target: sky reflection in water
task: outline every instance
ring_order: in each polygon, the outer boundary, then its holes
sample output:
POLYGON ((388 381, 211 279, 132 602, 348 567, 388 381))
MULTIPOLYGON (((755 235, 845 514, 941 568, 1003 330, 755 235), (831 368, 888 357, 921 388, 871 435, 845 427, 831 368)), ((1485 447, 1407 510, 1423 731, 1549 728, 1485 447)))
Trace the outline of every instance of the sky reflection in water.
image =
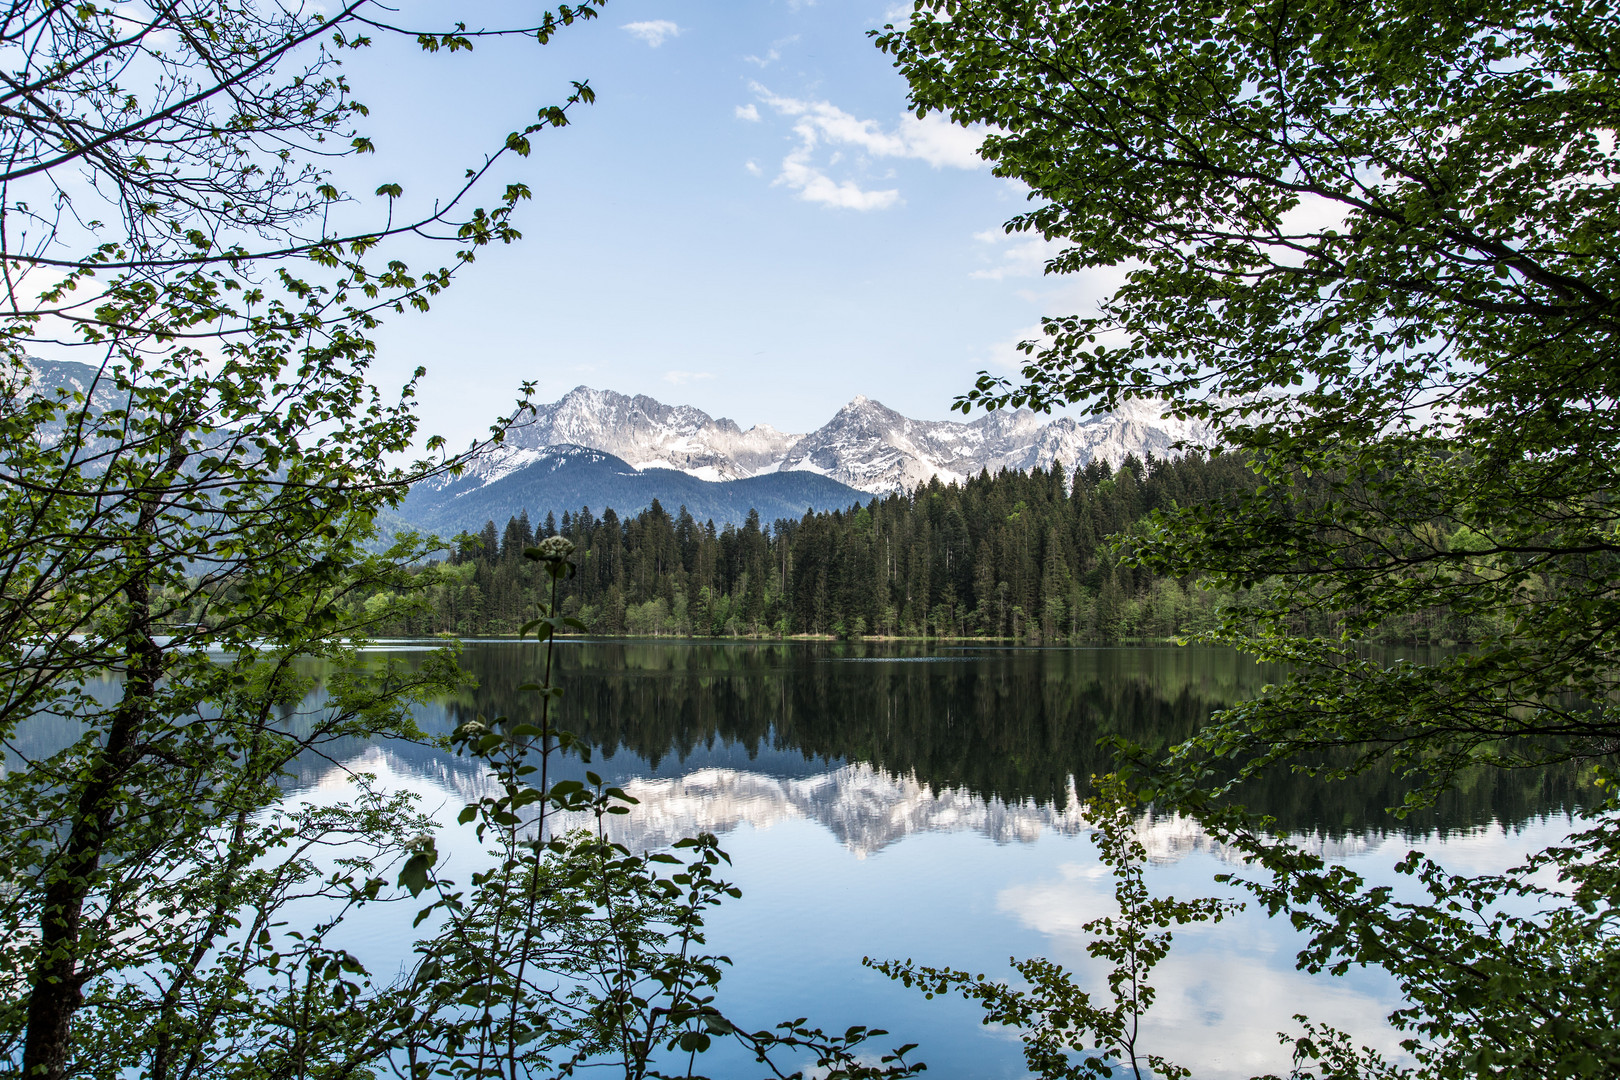
MULTIPOLYGON (((613 820, 620 840, 639 850, 703 830, 720 834, 744 895, 711 918, 711 947, 734 958, 721 1002, 750 1027, 806 1015, 829 1029, 861 1022, 890 1029, 885 1045, 916 1041, 932 1076, 1023 1076, 1017 1041, 1007 1033, 978 1026, 978 1013, 959 1001, 925 1000, 860 966, 862 956, 894 957, 1000 974, 1011 956, 1050 955, 1101 991, 1104 970, 1086 956, 1082 923, 1110 910, 1112 886, 1076 809, 1077 783, 1108 765, 1097 738, 1116 733, 1158 746, 1186 735, 1213 709, 1280 677, 1228 652, 1193 649, 1014 650, 819 643, 573 642, 558 651, 565 695, 561 723, 598 747, 592 767, 641 801, 633 815, 613 820)), ((1390 981, 1372 971, 1329 980, 1294 971, 1294 931, 1251 910, 1219 926, 1184 928, 1155 978, 1161 994, 1146 1029, 1145 1044, 1213 1080, 1288 1068, 1276 1035, 1300 1011, 1394 1051, 1395 1037, 1382 1020, 1394 1003, 1390 981)), ((1399 824, 1381 813, 1399 794, 1386 777, 1364 777, 1332 787, 1282 776, 1249 797, 1312 847, 1378 881, 1397 881, 1390 865, 1416 846, 1458 871, 1495 871, 1564 836, 1579 793, 1572 772, 1476 783, 1421 819, 1399 824)), ((468 762, 420 746, 353 745, 340 767, 312 759, 299 780, 307 798, 342 798, 349 769, 416 792, 446 822, 487 783, 468 762)), ((527 707, 515 686, 533 677, 533 645, 470 643, 462 656, 480 686, 419 714, 428 731, 527 707)), ((1180 896, 1223 895, 1211 875, 1239 868, 1188 820, 1147 814, 1137 828, 1152 861, 1150 887, 1180 896)), ((399 950, 406 939, 384 918, 370 928, 373 956, 399 950)), ((478 853, 447 836, 439 846, 469 868, 478 853)), ((709 1068, 753 1075, 741 1060, 709 1068)))

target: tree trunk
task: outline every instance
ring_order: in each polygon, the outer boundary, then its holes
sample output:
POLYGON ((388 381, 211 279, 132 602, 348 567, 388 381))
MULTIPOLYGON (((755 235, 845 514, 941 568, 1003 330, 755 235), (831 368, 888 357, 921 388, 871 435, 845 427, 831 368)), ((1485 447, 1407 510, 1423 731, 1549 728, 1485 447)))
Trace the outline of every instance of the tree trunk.
POLYGON ((162 664, 162 654, 150 634, 145 582, 126 587, 126 592, 135 602, 133 662, 103 748, 79 798, 62 854, 54 866, 45 868, 48 880, 40 917, 40 955, 31 981, 22 1074, 29 1080, 61 1080, 65 1073, 72 1019, 82 1001, 82 986, 88 974, 80 966, 82 913, 115 821, 120 780, 134 760, 135 737, 149 714, 149 700, 162 664))
MULTIPOLYGON (((39 925, 39 959, 31 979, 22 1072, 26 1080, 64 1080, 74 1015, 82 1003, 82 988, 90 973, 82 966, 84 947, 81 937, 83 908, 93 889, 106 846, 116 827, 121 783, 139 755, 137 735, 151 717, 152 697, 163 671, 164 653, 153 637, 150 569, 140 564, 149 554, 143 544, 127 558, 134 564, 122 589, 130 607, 126 627, 128 667, 121 700, 113 712, 105 742, 82 787, 59 859, 43 868, 45 887, 39 925)), ((160 508, 156 493, 145 495, 133 531, 136 537, 148 540, 154 533, 160 508)), ((167 457, 168 474, 172 476, 187 457, 178 436, 167 457)))

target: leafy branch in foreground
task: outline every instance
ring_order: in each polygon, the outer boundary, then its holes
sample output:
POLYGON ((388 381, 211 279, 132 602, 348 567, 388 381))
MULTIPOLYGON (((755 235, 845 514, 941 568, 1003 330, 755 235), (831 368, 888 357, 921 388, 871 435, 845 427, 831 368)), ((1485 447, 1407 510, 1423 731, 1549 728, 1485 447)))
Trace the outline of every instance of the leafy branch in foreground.
MULTIPOLYGON (((591 94, 582 84, 477 164, 453 197, 410 214, 395 184, 362 209, 339 186, 342 160, 375 149, 355 125, 365 114, 340 69, 344 53, 377 44, 355 24, 374 4, 181 3, 108 4, 15 0, 0 5, 0 490, 0 739, 8 758, 0 784, 0 972, 0 1067, 33 1080, 140 1074, 154 1077, 355 1075, 382 1067, 399 997, 373 987, 339 931, 346 915, 389 899, 376 870, 403 856, 424 823, 407 801, 360 788, 351 807, 318 813, 288 801, 289 777, 360 739, 421 739, 411 707, 462 683, 448 650, 415 669, 362 656, 365 637, 421 599, 411 568, 435 546, 411 534, 384 541, 376 525, 416 480, 460 465, 436 439, 417 454, 416 374, 391 397, 368 382, 381 315, 425 307, 486 244, 517 239, 513 213, 530 192, 514 183, 483 208, 467 205, 495 158, 529 152, 528 135, 559 125, 591 94), (453 246, 450 265, 414 274, 384 243, 403 232, 453 246), (368 610, 351 601, 382 588, 390 598, 368 610)), ((533 28, 538 39, 596 13, 597 3, 558 8, 533 28)))
MULTIPOLYGON (((1291 667, 1289 675, 1169 752, 1131 755, 1144 798, 1189 810, 1233 839, 1260 832, 1224 808, 1241 781, 1288 769, 1330 781, 1388 767, 1414 787, 1396 815, 1485 776, 1569 762, 1612 774, 1620 737, 1620 320, 1620 255, 1604 238, 1620 230, 1620 80, 1613 59, 1619 24, 1613 3, 1501 0, 1479 3, 1040 0, 917 0, 908 21, 877 36, 908 81, 914 108, 992 127, 981 151, 999 175, 1028 183, 1035 206, 1007 224, 1061 245, 1050 272, 1120 267, 1123 281, 1090 312, 1048 317, 1016 381, 984 374, 960 407, 1075 404, 1095 413, 1134 398, 1215 425, 1214 442, 1245 455, 1259 483, 1229 506, 1164 509, 1121 550, 1135 564, 1230 590, 1265 585, 1259 603, 1230 609, 1203 637, 1291 667), (1383 662, 1362 647, 1386 628, 1442 607, 1480 626, 1456 652, 1423 662, 1383 662)), ((1429 898, 1411 903, 1280 842, 1250 842, 1261 898, 1314 934, 1301 963, 1324 972, 1367 963, 1390 971, 1408 996, 1396 1013, 1420 1077, 1500 1076, 1504 1069, 1567 1077, 1620 1074, 1614 999, 1598 987, 1616 966, 1616 817, 1600 797, 1576 817, 1580 838, 1533 855, 1529 865, 1573 891, 1548 889, 1528 871, 1462 880, 1415 857, 1402 863, 1429 898)), ((1390 1067, 1330 1034, 1298 1044, 1326 1075, 1384 1075, 1390 1067)))
POLYGON ((541 680, 522 688, 538 698, 537 715, 480 718, 461 724, 452 737, 459 750, 488 763, 493 792, 467 805, 459 816, 498 861, 471 875, 465 887, 437 872, 437 847, 426 841, 402 868, 399 882, 413 893, 432 897, 415 922, 436 922, 438 933, 416 945, 414 1016, 399 1035, 403 1074, 414 1079, 443 1074, 464 1078, 562 1076, 603 1066, 626 1077, 698 1076, 699 1056, 732 1043, 773 1077, 787 1076, 778 1060, 812 1058, 816 1075, 841 1080, 900 1080, 925 1068, 905 1061, 908 1045, 871 1062, 864 1045, 887 1032, 861 1027, 830 1035, 798 1018, 770 1030, 748 1031, 723 1014, 715 1000, 727 958, 705 953, 705 912, 740 892, 717 875, 729 860, 711 834, 680 840, 669 851, 634 853, 607 837, 606 818, 631 812, 635 800, 588 770, 584 780, 552 780, 558 756, 571 753, 589 763, 589 747, 555 725, 553 707, 564 689, 555 680, 555 633, 570 621, 557 613, 558 586, 574 569, 571 542, 552 536, 524 552, 548 577, 551 595, 527 626, 545 645, 541 680))
POLYGON ((1389 1016, 1414 1064, 1394 1064, 1357 1045, 1353 1037, 1299 1015, 1305 1034, 1283 1038, 1293 1049, 1296 1077, 1436 1077, 1454 1080, 1475 1076, 1528 1074, 1571 1079, 1607 1075, 1620 1055, 1620 914, 1615 903, 1620 877, 1620 805, 1612 801, 1587 813, 1587 828, 1502 873, 1472 876, 1453 873, 1419 851, 1410 851, 1394 868, 1416 888, 1371 887, 1360 874, 1276 839, 1237 810, 1209 811, 1203 818, 1212 835, 1242 854, 1266 876, 1221 875, 1251 892, 1272 916, 1284 916, 1310 937, 1298 957, 1303 970, 1341 975, 1354 966, 1380 967, 1395 977, 1403 1003, 1389 1016))
POLYGON ((980 1004, 985 1014, 981 1023, 1015 1028, 1023 1042, 1026 1065, 1034 1076, 1065 1080, 1113 1077, 1118 1070, 1139 1080, 1152 1075, 1167 1080, 1185 1080, 1193 1073, 1144 1048, 1140 1040, 1142 1022, 1158 995, 1148 976, 1170 950, 1174 926, 1219 921, 1241 909, 1242 904, 1205 898, 1188 901, 1152 896, 1144 881, 1146 850, 1135 834, 1135 801, 1118 777, 1100 777, 1086 805, 1101 863, 1113 873, 1116 913, 1089 920, 1081 927, 1091 938, 1086 953, 1112 965, 1107 976, 1108 1003, 1098 1004, 1061 965, 1040 957, 1010 962, 1028 988, 1018 988, 982 974, 868 958, 863 962, 908 987, 918 987, 928 998, 952 992, 980 1004))

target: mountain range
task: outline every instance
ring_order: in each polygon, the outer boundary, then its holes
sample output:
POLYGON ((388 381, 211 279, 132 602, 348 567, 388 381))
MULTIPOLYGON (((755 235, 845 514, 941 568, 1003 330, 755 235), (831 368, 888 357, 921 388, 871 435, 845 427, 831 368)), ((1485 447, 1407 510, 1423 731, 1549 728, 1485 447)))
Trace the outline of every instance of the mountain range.
MULTIPOLYGON (((1101 459, 1116 468, 1129 455, 1173 456, 1178 445, 1211 442, 1210 430, 1199 423, 1162 418, 1151 404, 1130 401, 1113 413, 1094 417, 1044 419, 1027 409, 997 411, 968 422, 913 420, 859 395, 813 432, 795 435, 761 424, 744 429, 731 419, 715 418, 697 408, 580 386, 511 427, 503 442, 477 455, 459 477, 443 477, 418 485, 402 508, 402 523, 446 535, 528 511, 532 520, 584 506, 633 516, 657 499, 672 513, 683 504, 697 520, 739 524, 755 509, 766 524, 781 517, 799 518, 807 509, 831 510, 939 480, 944 483, 963 481, 983 470, 1050 468, 1055 461, 1071 470, 1101 459)), ((96 369, 74 362, 32 360, 36 390, 85 390, 96 369)))
POLYGON ((826 510, 939 481, 960 482, 984 470, 1048 468, 1056 461, 1071 469, 1102 459, 1115 468, 1129 455, 1173 456, 1176 444, 1208 442, 1209 430, 1196 423, 1162 418, 1152 406, 1135 401, 1104 417, 1042 419, 1028 409, 996 411, 971 422, 913 420, 859 395, 823 426, 807 434, 784 433, 763 423, 743 430, 734 420, 713 417, 697 408, 580 386, 508 430, 504 442, 480 454, 460 477, 422 484, 405 506, 405 518, 430 530, 469 528, 528 509, 532 519, 586 505, 634 514, 657 498, 670 511, 683 504, 699 520, 739 523, 753 507, 767 523, 777 517, 800 517, 807 508, 826 510))
POLYGON ((477 471, 478 462, 462 476, 416 485, 399 511, 402 520, 417 529, 445 536, 477 528, 487 520, 499 524, 526 511, 537 526, 548 512, 556 515, 588 506, 597 514, 610 507, 622 516, 637 514, 657 500, 673 515, 682 506, 699 522, 743 524, 751 510, 757 512, 766 529, 777 518, 799 519, 810 508, 825 510, 846 508, 871 496, 819 474, 797 471, 718 481, 667 468, 637 468, 613 454, 573 444, 561 444, 523 452, 507 469, 477 471))
POLYGON ((857 396, 823 426, 807 434, 789 434, 763 424, 744 429, 728 418, 715 419, 693 406, 670 406, 643 395, 632 396, 580 386, 508 430, 505 444, 487 453, 472 470, 492 480, 525 466, 535 454, 564 443, 587 447, 619 457, 637 469, 670 469, 715 482, 797 471, 818 473, 862 492, 881 495, 915 488, 936 476, 944 483, 964 480, 982 470, 1046 468, 1056 459, 1072 469, 1100 458, 1117 467, 1128 454, 1167 456, 1178 441, 1198 442, 1208 434, 1200 424, 1161 418, 1154 407, 1135 401, 1104 417, 1041 419, 1029 409, 996 411, 970 422, 912 420, 864 396, 857 396))

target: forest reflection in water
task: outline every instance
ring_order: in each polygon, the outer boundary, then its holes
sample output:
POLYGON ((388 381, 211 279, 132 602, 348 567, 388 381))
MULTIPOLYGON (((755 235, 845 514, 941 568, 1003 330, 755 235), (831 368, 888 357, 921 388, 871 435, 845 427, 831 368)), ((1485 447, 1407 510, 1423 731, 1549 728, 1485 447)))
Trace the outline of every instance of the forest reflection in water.
MULTIPOLYGON (((1155 750, 1185 739, 1215 710, 1284 676, 1230 650, 1188 647, 1051 649, 815 642, 710 643, 571 640, 558 646, 559 683, 565 688, 558 722, 595 748, 593 768, 604 775, 680 801, 749 802, 773 818, 840 792, 844 806, 889 787, 912 803, 928 797, 941 806, 900 828, 909 833, 949 819, 954 829, 981 818, 986 834, 1005 840, 1073 818, 1073 799, 1092 775, 1112 768, 1111 735, 1155 750)), ((1388 813, 1404 789, 1379 770, 1331 783, 1281 770, 1243 791, 1244 803, 1275 818, 1280 831, 1342 843, 1377 835, 1443 834, 1498 823, 1508 826, 1568 811, 1580 802, 1579 770, 1568 768, 1471 775, 1436 807, 1398 821, 1388 813)), ((443 732, 467 718, 521 713, 533 705, 516 687, 535 678, 538 647, 516 642, 470 642, 461 657, 477 685, 419 717, 426 729, 443 732)), ((394 746, 389 750, 461 788, 477 782, 470 764, 422 747, 394 746)), ((837 833, 858 823, 812 813, 837 833)), ((880 840, 840 837, 858 849, 880 840)))
MULTIPOLYGON (((1186 737, 1215 710, 1284 676, 1230 651, 1196 648, 1025 649, 951 644, 569 640, 558 645, 561 723, 594 748, 591 767, 641 800, 633 814, 615 821, 616 838, 639 850, 705 829, 721 836, 744 896, 711 919, 711 945, 735 958, 721 991, 756 1027, 807 1014, 823 1025, 878 1024, 919 1045, 934 1077, 1023 1076, 1017 1043, 988 1028, 964 1002, 923 999, 861 967, 862 956, 905 957, 977 971, 1005 973, 1008 956, 1048 955, 1102 991, 1102 969, 1086 953, 1085 921, 1110 910, 1111 888, 1077 804, 1088 777, 1111 766, 1105 736, 1161 748, 1186 737)), ((1161 995, 1143 1030, 1145 1042, 1206 1080, 1228 1080, 1288 1069, 1277 1035, 1302 1011, 1398 1055, 1398 1037, 1383 1019, 1396 1003, 1388 979, 1362 969, 1332 980, 1298 973, 1292 958, 1302 942, 1287 924, 1252 909, 1220 926, 1184 929, 1156 979, 1161 995)), ((1562 837, 1583 793, 1575 769, 1473 776, 1437 808, 1399 821, 1386 812, 1402 792, 1386 775, 1367 773, 1335 784, 1279 772, 1244 797, 1317 852, 1352 863, 1374 884, 1406 885, 1390 868, 1411 847, 1422 847, 1459 872, 1493 872, 1562 837)), ((416 791, 448 818, 488 783, 471 763, 427 745, 395 744, 328 748, 295 782, 340 798, 345 771, 363 771, 416 791)), ((461 659, 478 684, 417 714, 424 729, 442 734, 464 719, 519 712, 530 705, 516 687, 534 679, 541 656, 535 644, 466 642, 461 659)), ((1149 887, 1183 897, 1224 894, 1211 878, 1235 866, 1192 822, 1147 811, 1136 828, 1152 859, 1149 887)), ((715 1076, 754 1075, 741 1063, 712 1065, 715 1076)), ((426 643, 401 643, 385 651, 405 661, 426 643)), ((378 926, 378 948, 393 940, 378 926)))
MULTIPOLYGON (((1079 973, 1087 988, 1103 991, 1102 970, 1087 954, 1083 923, 1111 909, 1111 888, 1078 805, 1089 776, 1110 768, 1109 735, 1156 749, 1186 738, 1220 706, 1252 696, 1284 675, 1229 651, 1188 647, 1037 649, 953 644, 568 640, 557 645, 561 724, 593 748, 590 767, 640 800, 632 815, 612 820, 617 839, 638 850, 704 831, 719 833, 744 896, 710 918, 710 946, 734 958, 721 992, 752 1028, 804 1015, 833 1030, 857 1023, 887 1027, 944 1077, 1024 1076, 1019 1046, 960 1001, 926 1000, 860 966, 862 956, 897 957, 1005 975, 1008 956, 1046 955, 1079 973)), ((1206 1080, 1229 1080, 1288 1069, 1277 1035, 1302 1011, 1398 1054, 1398 1039, 1383 1018, 1396 1004, 1389 981, 1373 971, 1328 980, 1293 970, 1300 939, 1286 923, 1251 910, 1215 928, 1184 928, 1156 978, 1160 997, 1144 1028, 1144 1041, 1206 1080)), ((1278 771, 1244 799, 1327 858, 1352 862, 1374 884, 1405 885, 1389 868, 1411 847, 1422 847, 1457 872, 1494 872, 1561 838, 1583 794, 1575 768, 1470 777, 1438 807, 1399 821, 1385 811, 1402 797, 1390 777, 1372 772, 1332 784, 1278 771)), ((300 760, 289 782, 296 799, 347 800, 356 772, 417 796, 446 825, 439 846, 460 875, 480 859, 478 844, 451 824, 464 802, 490 791, 477 764, 427 742, 330 742, 300 760)), ((477 684, 415 712, 423 731, 438 735, 477 715, 521 714, 533 701, 517 687, 535 679, 542 654, 532 642, 464 642, 461 661, 477 684)), ((1191 821, 1145 811, 1136 829, 1152 860, 1149 887, 1183 897, 1223 894, 1212 877, 1235 866, 1191 821)), ((405 909, 356 922, 353 947, 383 974, 409 956, 412 934, 405 909)), ((46 717, 19 732, 11 752, 48 753, 78 735, 46 717)), ((307 664, 312 689, 283 713, 290 728, 309 724, 326 702, 321 665, 307 664)), ((376 657, 412 663, 436 642, 391 642, 376 657)), ((754 1076, 747 1062, 714 1062, 712 1076, 754 1076)), ((581 777, 586 767, 575 758, 551 775, 581 777)))
MULTIPOLYGON (((861 957, 914 957, 923 962, 1003 974, 1008 956, 1048 955, 1103 991, 1102 970, 1087 954, 1083 923, 1111 909, 1111 888, 1078 805, 1089 776, 1111 768, 1110 735, 1159 749, 1187 737, 1219 707, 1251 696, 1286 674, 1222 649, 1159 647, 1034 649, 951 644, 569 640, 557 644, 560 722, 593 748, 590 767, 640 800, 633 814, 613 820, 617 840, 643 850, 701 831, 719 833, 744 897, 713 914, 710 946, 735 958, 721 991, 753 1028, 804 1015, 833 1030, 855 1023, 880 1025, 919 1047, 933 1077, 1023 1076, 1018 1046, 960 1001, 927 1001, 860 966, 861 957)), ((1383 1019, 1396 1004, 1389 980, 1367 970, 1332 979, 1297 973, 1293 956, 1302 943, 1287 923, 1251 910, 1217 927, 1184 928, 1156 979, 1161 995, 1143 1030, 1146 1043, 1209 1080, 1287 1071, 1288 1060, 1276 1037, 1302 1011, 1398 1054, 1398 1038, 1383 1019)), ((1563 837, 1583 796, 1578 769, 1471 775, 1436 808, 1398 820, 1387 812, 1403 792, 1387 775, 1371 771, 1334 784, 1277 770, 1243 799, 1324 856, 1352 863, 1373 884, 1409 887, 1390 867, 1415 846, 1457 872, 1497 872, 1563 837)), ((347 800, 356 772, 415 795, 445 826, 439 847, 462 875, 482 858, 478 844, 452 824, 463 803, 490 790, 477 764, 429 743, 333 741, 300 759, 288 782, 295 799, 347 800)), ((531 642, 464 642, 460 659, 476 685, 415 710, 423 731, 438 735, 477 715, 521 714, 533 701, 517 687, 536 678, 542 652, 531 642)), ((1188 820, 1145 811, 1136 828, 1152 862, 1149 887, 1183 897, 1223 894, 1211 878, 1235 865, 1188 820)), ((408 910, 357 920, 353 947, 383 975, 411 954, 408 910)), ((74 726, 42 716, 18 729, 5 751, 5 768, 65 747, 82 733, 74 726)), ((308 662, 309 693, 282 713, 290 729, 311 725, 327 701, 321 664, 308 662)), ((375 658, 413 663, 437 642, 381 644, 375 658)), ((715 1063, 713 1076, 753 1076, 747 1062, 715 1063)), ((551 775, 581 777, 586 767, 575 758, 551 775)), ((110 702, 119 689, 109 681, 89 689, 110 702)))

